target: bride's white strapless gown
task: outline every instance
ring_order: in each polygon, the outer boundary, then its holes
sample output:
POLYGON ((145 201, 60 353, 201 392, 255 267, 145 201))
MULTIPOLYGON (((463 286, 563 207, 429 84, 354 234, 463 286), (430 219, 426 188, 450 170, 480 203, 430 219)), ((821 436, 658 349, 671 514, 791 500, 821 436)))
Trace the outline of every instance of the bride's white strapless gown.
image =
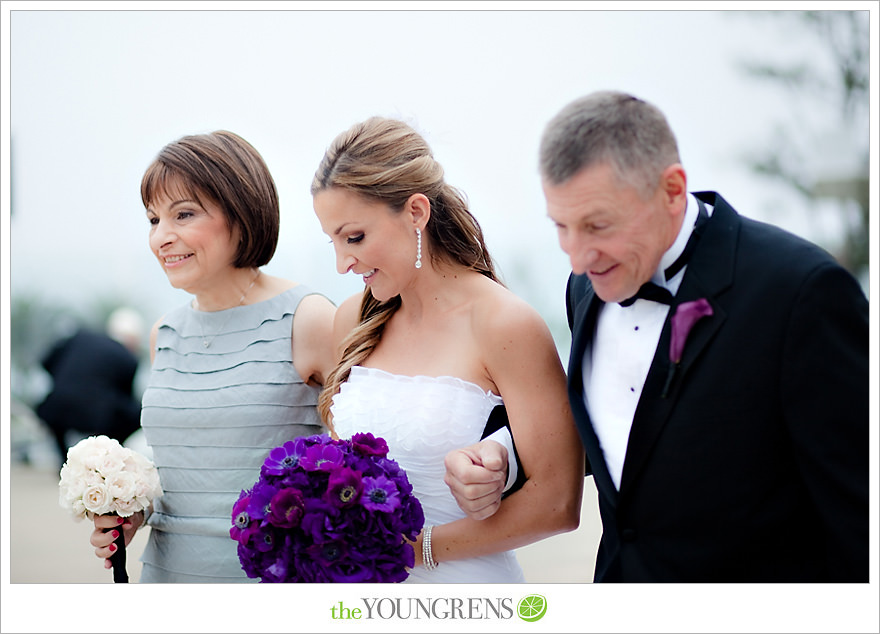
MULTIPOLYGON (((335 430, 340 438, 350 438, 354 433, 361 432, 384 438, 389 448, 389 456, 404 469, 423 508, 427 524, 440 525, 465 517, 444 481, 445 471, 444 458, 449 451, 479 442, 492 408, 502 403, 500 396, 484 391, 478 385, 453 377, 402 376, 371 368, 355 366, 335 397, 331 408, 335 430)), ((413 570, 406 582, 426 583, 524 583, 523 573, 512 550, 465 560, 440 562, 436 569, 429 571, 420 566, 413 570)))

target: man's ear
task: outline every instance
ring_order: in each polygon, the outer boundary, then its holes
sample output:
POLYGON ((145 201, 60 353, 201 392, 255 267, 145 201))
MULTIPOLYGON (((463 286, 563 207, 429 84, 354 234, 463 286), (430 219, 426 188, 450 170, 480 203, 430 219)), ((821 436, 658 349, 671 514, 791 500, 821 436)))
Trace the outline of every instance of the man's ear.
POLYGON ((663 201, 667 208, 674 213, 683 213, 686 207, 687 187, 687 180, 686 173, 683 167, 680 163, 673 163, 663 170, 660 181, 660 189, 663 195, 663 201))

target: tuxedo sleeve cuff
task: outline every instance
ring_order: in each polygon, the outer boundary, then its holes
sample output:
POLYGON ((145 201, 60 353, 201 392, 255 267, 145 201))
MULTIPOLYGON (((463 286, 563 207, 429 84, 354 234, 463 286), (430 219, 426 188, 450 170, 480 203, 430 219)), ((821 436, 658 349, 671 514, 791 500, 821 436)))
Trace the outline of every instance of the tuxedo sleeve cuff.
POLYGON ((508 472, 506 484, 503 492, 508 492, 517 480, 518 468, 513 442, 512 436, 508 427, 502 427, 485 438, 484 440, 493 440, 504 446, 507 451, 508 461, 508 472))

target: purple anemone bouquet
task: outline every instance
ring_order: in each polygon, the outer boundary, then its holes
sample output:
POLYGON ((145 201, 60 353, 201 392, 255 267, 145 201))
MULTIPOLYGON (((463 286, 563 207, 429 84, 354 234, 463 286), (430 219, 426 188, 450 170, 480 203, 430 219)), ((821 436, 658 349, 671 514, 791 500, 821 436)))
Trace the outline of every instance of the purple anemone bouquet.
POLYGON ((414 564, 414 551, 408 540, 415 540, 424 523, 424 514, 403 469, 387 456, 389 450, 385 440, 368 434, 355 434, 350 440, 335 440, 326 434, 297 438, 271 450, 262 467, 259 479, 252 488, 242 491, 232 510, 230 537, 238 543, 239 560, 248 577, 259 578, 264 582, 340 582, 351 583, 404 581, 414 564))

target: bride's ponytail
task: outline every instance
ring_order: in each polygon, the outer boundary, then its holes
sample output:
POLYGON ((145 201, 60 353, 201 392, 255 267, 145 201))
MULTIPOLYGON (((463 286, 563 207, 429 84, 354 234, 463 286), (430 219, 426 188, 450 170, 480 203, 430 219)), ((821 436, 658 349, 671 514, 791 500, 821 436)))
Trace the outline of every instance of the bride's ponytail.
POLYGON ((342 384, 347 380, 352 367, 359 365, 369 356, 379 341, 385 325, 400 306, 400 297, 396 296, 385 302, 380 302, 373 297, 369 289, 365 289, 360 310, 359 323, 346 337, 342 343, 343 351, 341 361, 329 375, 318 400, 318 410, 324 423, 332 433, 332 417, 330 410, 332 400, 342 384))

